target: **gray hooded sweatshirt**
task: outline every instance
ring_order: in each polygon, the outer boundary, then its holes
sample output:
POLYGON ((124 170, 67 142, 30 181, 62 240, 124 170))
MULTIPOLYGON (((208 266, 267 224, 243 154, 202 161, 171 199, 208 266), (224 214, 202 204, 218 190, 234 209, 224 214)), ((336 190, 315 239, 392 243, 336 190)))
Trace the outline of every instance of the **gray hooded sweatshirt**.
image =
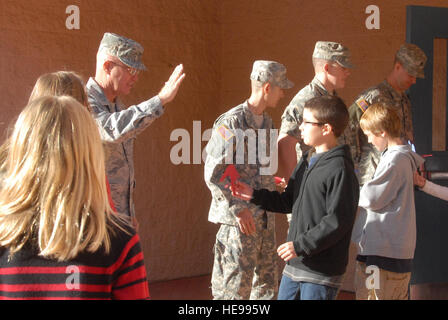
POLYGON ((413 173, 424 161, 422 157, 412 151, 410 146, 406 145, 392 146, 384 151, 372 180, 364 184, 360 192, 359 205, 359 213, 352 234, 352 241, 357 244, 359 255, 372 255, 398 259, 413 259, 416 242, 416 225, 414 195, 413 173))

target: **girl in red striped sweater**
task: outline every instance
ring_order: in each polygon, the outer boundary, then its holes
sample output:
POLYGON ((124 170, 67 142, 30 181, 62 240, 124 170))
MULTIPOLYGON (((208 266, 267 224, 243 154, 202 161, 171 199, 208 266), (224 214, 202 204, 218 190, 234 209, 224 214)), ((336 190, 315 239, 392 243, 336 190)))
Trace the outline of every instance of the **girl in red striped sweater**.
POLYGON ((48 96, 32 100, 20 115, 8 143, 7 153, 2 164, 2 185, 0 191, 0 298, 7 299, 148 299, 149 294, 143 257, 138 236, 126 220, 117 214, 113 214, 108 200, 104 166, 104 155, 97 127, 86 108, 70 96, 52 97, 48 96))

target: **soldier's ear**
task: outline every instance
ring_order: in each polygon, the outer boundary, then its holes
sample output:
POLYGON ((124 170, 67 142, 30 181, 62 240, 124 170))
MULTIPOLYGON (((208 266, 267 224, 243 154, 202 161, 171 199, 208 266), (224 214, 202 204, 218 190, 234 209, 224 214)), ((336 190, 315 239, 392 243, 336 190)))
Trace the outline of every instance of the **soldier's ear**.
POLYGON ((268 94, 271 90, 271 88, 272 88, 270 83, 269 82, 265 82, 267 83, 263 84, 263 86, 262 86, 264 94, 268 94))
POLYGON ((402 65, 399 61, 395 61, 394 68, 394 70, 398 71, 399 70, 404 67, 402 65))
POLYGON ((105 72, 105 73, 109 75, 111 72, 113 65, 113 63, 111 61, 107 60, 105 61, 104 61, 103 65, 103 69, 105 72))

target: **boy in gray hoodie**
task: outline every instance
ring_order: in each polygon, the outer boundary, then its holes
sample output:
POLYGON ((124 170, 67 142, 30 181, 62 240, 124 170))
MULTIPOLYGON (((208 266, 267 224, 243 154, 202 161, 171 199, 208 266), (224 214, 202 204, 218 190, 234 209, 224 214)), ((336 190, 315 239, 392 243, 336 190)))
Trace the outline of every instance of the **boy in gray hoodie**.
POLYGON ((360 192, 359 205, 359 213, 352 234, 352 239, 357 245, 358 250, 355 281, 356 299, 376 299, 383 300, 408 299, 408 289, 416 241, 416 225, 414 195, 413 174, 423 161, 421 157, 412 151, 409 145, 404 144, 400 136, 400 127, 401 121, 393 109, 377 104, 369 107, 362 116, 360 125, 369 142, 382 153, 379 163, 372 180, 364 184, 360 192))

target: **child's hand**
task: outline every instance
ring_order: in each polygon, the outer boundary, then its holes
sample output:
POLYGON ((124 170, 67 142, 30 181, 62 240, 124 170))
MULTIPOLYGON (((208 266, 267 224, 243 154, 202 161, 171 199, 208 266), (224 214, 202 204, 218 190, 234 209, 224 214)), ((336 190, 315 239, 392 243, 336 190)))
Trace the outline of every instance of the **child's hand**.
POLYGON ((293 242, 286 242, 278 247, 277 251, 278 255, 286 262, 298 256, 297 255, 294 248, 293 242))
POLYGON ((426 180, 425 178, 418 174, 417 170, 415 173, 414 171, 414 184, 418 186, 419 188, 423 188, 425 186, 426 180))
POLYGON ((252 188, 248 185, 238 180, 234 182, 234 184, 230 186, 231 192, 232 190, 232 195, 238 198, 246 201, 250 201, 252 198, 253 192, 253 188, 252 188))
POLYGON ((282 192, 286 189, 287 185, 285 178, 278 177, 274 177, 277 188, 277 191, 282 192))

